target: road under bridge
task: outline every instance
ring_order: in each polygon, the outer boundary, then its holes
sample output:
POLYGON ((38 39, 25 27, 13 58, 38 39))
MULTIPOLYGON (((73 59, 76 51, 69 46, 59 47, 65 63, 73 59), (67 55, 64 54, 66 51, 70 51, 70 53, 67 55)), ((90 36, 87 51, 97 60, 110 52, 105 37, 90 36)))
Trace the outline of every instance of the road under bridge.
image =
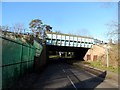
POLYGON ((83 58, 88 50, 90 49, 88 48, 79 47, 75 47, 61 46, 49 45, 45 46, 47 47, 47 52, 51 51, 55 52, 53 51, 64 52, 73 52, 74 56, 74 59, 83 60, 83 58))

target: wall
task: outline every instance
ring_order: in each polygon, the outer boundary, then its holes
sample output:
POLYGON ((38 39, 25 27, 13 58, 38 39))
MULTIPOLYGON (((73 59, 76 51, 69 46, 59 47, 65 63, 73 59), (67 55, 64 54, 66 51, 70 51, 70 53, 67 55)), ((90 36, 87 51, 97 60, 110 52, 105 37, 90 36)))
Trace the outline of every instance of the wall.
POLYGON ((100 59, 98 58, 104 56, 105 56, 105 48, 101 47, 103 46, 93 45, 91 49, 89 49, 84 58, 84 60, 88 61, 92 61, 100 59))
POLYGON ((35 56, 34 68, 35 72, 39 73, 43 70, 44 70, 45 67, 47 63, 48 58, 46 45, 44 43, 43 48, 43 49, 40 55, 36 57, 35 56))
POLYGON ((7 38, 1 37, 0 37, 2 40, 2 65, 1 64, 0 69, 2 69, 2 88, 8 88, 12 86, 18 79, 26 73, 28 72, 32 72, 33 71, 34 57, 36 53, 37 48, 34 47, 34 46, 27 44, 23 44, 18 38, 18 41, 15 41, 7 38))

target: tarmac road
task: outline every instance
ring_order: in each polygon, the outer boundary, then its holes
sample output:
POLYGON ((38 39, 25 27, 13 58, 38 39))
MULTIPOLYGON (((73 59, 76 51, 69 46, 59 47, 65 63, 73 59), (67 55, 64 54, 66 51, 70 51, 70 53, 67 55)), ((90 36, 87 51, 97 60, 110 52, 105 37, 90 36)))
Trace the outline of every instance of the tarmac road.
POLYGON ((73 65, 68 64, 63 61, 58 60, 60 61, 51 62, 42 73, 38 74, 36 73, 32 73, 25 76, 12 87, 15 87, 11 90, 18 90, 16 89, 23 90, 25 89, 30 90, 40 90, 53 89, 57 90, 61 89, 64 90, 68 89, 77 90, 83 90, 85 89, 90 90, 94 90, 100 88, 103 90, 105 89, 110 90, 118 90, 118 83, 111 80, 106 79, 106 73, 104 72, 100 75, 104 76, 104 78, 100 78, 98 74, 97 76, 89 72, 88 71, 81 68, 74 67, 73 65))
MULTIPOLYGON (((116 87, 116 90, 118 90, 117 87, 118 89, 118 84, 115 82, 109 81, 111 80, 106 80, 105 78, 101 78, 97 76, 90 73, 89 72, 79 68, 79 69, 74 67, 71 65, 61 62, 58 63, 53 63, 49 65, 46 69, 38 78, 35 83, 32 84, 31 89, 32 90, 40 90, 48 88, 52 88, 57 90, 62 89, 62 90, 64 89, 68 89, 68 88, 73 90, 84 89, 82 88, 86 89, 93 90, 97 88, 108 88, 109 90, 111 89, 115 90, 116 87)), ((106 75, 104 72, 103 75, 106 75)))

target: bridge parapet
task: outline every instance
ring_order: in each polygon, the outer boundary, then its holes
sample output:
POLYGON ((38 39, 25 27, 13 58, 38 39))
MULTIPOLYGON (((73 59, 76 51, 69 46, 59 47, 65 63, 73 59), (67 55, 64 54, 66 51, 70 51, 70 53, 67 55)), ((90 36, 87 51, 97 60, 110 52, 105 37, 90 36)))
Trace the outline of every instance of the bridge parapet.
POLYGON ((47 32, 46 43, 48 45, 63 46, 76 47, 91 48, 94 43, 95 45, 94 41, 94 38, 90 37, 79 36, 66 34, 60 34, 56 33, 58 34, 51 32, 49 32, 48 34, 47 32))

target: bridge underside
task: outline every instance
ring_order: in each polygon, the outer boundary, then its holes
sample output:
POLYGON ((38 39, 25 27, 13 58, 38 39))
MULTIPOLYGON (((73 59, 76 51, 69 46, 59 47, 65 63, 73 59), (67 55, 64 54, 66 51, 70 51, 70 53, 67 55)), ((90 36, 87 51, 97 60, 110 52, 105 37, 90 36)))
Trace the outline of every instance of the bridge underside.
POLYGON ((52 52, 56 51, 60 52, 58 51, 63 52, 74 52, 74 59, 80 60, 84 60, 83 59, 89 48, 75 47, 59 46, 52 45, 48 45, 46 46, 48 51, 54 51, 52 52))

